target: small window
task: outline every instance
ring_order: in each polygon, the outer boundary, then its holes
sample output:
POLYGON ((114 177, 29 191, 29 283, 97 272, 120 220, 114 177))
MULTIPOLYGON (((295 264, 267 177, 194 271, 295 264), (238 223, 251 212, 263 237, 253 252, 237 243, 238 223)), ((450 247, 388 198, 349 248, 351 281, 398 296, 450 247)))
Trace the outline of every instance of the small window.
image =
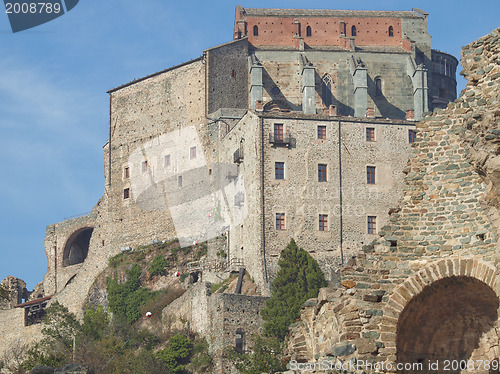
POLYGON ((312 31, 311 26, 307 26, 306 31, 306 35, 307 37, 311 37, 312 35, 312 31))
POLYGON ((275 179, 284 179, 284 162, 275 162, 275 179))
POLYGON ((367 184, 375 184, 375 167, 373 166, 367 166, 367 184))
POLYGON ((410 130, 408 131, 409 143, 414 143, 416 139, 416 131, 414 130, 410 130))
POLYGON ((317 131, 318 140, 319 139, 326 139, 326 126, 318 126, 317 131))
POLYGON ((164 158, 164 167, 168 167, 171 166, 171 159, 170 155, 165 155, 164 158))
POLYGON ((388 31, 388 33, 389 37, 393 37, 394 36, 393 27, 394 26, 389 26, 388 31))
POLYGON ((236 78, 236 71, 233 69, 231 73, 231 77, 234 78, 236 78))
POLYGON ((253 30, 253 36, 258 36, 259 32, 258 34, 258 26, 256 25, 254 25, 253 30))
POLYGON ((353 37, 357 35, 357 33, 356 26, 353 25, 351 29, 351 36, 353 36, 353 37))
POLYGON ((244 332, 242 329, 238 329, 236 330, 235 339, 235 350, 240 353, 243 353, 244 351, 244 332))
POLYGON ((382 79, 380 77, 376 77, 378 78, 375 78, 375 92, 376 96, 381 96, 383 95, 382 90, 382 79))
POLYGON ((125 199, 129 199, 130 195, 130 190, 129 188, 125 188, 123 191, 123 198, 125 199))
POLYGON ((143 161, 142 164, 142 173, 144 173, 148 171, 148 163, 147 161, 143 161))
POLYGON ((183 176, 178 176, 178 186, 181 187, 182 187, 183 182, 182 177, 183 176))
POLYGON ((283 142, 284 136, 283 124, 274 124, 274 138, 275 142, 283 142))
POLYGON ((194 146, 190 148, 190 159, 195 159, 197 156, 197 151, 196 146, 194 146))
POLYGON ((366 141, 370 142, 374 142, 375 140, 375 128, 366 128, 366 141))
POLYGON ((367 228, 368 234, 376 234, 376 216, 368 216, 367 223, 367 228))
POLYGON ((129 167, 124 167, 124 178, 126 179, 130 178, 130 172, 129 167))
POLYGON ((328 231, 328 215, 324 214, 320 214, 319 217, 319 231, 328 231))
POLYGON ((285 230, 285 213, 276 213, 276 230, 285 230))
POLYGON ((327 165, 325 164, 318 164, 318 181, 321 182, 326 182, 327 180, 327 165))
POLYGON ((322 97, 324 105, 328 108, 333 102, 332 88, 332 84, 333 82, 330 75, 328 74, 324 74, 322 78, 322 97))

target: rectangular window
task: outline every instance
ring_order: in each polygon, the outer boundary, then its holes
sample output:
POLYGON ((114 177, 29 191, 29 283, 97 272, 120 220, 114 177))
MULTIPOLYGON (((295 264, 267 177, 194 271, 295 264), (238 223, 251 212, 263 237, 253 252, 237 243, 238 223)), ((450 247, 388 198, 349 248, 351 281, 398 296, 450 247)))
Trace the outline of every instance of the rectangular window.
POLYGON ((130 172, 129 167, 124 167, 124 178, 126 179, 130 178, 130 172))
POLYGON ((319 217, 319 231, 328 231, 328 215, 322 214, 320 214, 319 217))
POLYGON ((148 168, 148 163, 147 161, 143 161, 142 164, 142 173, 143 173, 147 172, 148 168))
POLYGON ((276 213, 276 230, 285 230, 285 213, 276 213))
POLYGON ((367 184, 375 184, 375 167, 373 166, 367 166, 367 184))
POLYGON ((284 179, 284 162, 275 162, 275 179, 284 179))
POLYGON ((283 124, 274 124, 274 138, 275 142, 283 142, 284 136, 284 131, 283 124))
POLYGON ((368 216, 367 223, 368 234, 376 234, 376 216, 368 216))
POLYGON ((408 134, 409 138, 409 143, 414 143, 416 139, 416 131, 412 130, 409 130, 408 134))
POLYGON ((197 153, 196 146, 190 148, 190 159, 195 159, 197 157, 197 153))
POLYGON ((326 126, 318 126, 317 131, 318 140, 319 139, 326 139, 326 126))
POLYGON ((375 141, 375 128, 366 128, 366 141, 371 142, 375 141))
POLYGON ((181 187, 183 183, 182 176, 178 176, 178 186, 181 187))
POLYGON ((123 197, 124 199, 128 199, 130 196, 130 190, 131 189, 127 188, 123 190, 123 197))
POLYGON ((321 182, 326 182, 327 180, 327 165, 325 164, 318 164, 318 181, 321 182))
POLYGON ((165 155, 164 158, 164 167, 169 167, 171 164, 171 160, 170 155, 165 155))

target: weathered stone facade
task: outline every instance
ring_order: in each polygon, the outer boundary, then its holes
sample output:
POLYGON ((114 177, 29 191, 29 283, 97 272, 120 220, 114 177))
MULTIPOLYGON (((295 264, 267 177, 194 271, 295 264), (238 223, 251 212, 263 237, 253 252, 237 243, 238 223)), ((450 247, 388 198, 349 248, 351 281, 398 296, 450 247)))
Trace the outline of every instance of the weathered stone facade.
POLYGON ((498 29, 461 50, 465 74, 468 79, 467 88, 459 99, 444 110, 437 110, 417 125, 417 140, 411 152, 405 180, 404 195, 399 207, 393 210, 388 224, 380 230, 381 238, 366 247, 341 270, 343 287, 336 291, 322 290, 318 298, 307 302, 302 313, 302 321, 292 327, 291 349, 297 360, 304 361, 355 357, 364 362, 377 362, 395 370, 397 364, 424 365, 405 372, 430 372, 429 363, 436 365, 432 368, 444 371, 449 363, 464 361, 466 366, 454 370, 487 374, 491 368, 479 367, 480 359, 498 363, 499 351, 498 318, 499 301, 497 241, 498 235, 498 195, 495 189, 496 159, 499 97, 500 57, 500 30, 498 29))

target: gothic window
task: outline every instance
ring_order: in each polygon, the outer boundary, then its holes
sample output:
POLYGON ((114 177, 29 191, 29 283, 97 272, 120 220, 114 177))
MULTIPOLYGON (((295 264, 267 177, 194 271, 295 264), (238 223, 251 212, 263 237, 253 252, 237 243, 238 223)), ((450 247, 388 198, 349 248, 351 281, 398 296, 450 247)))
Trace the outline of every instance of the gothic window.
POLYGON ((326 107, 328 107, 333 104, 332 95, 332 80, 329 74, 325 74, 322 79, 322 94, 323 102, 326 107))
POLYGON ((376 96, 381 96, 383 95, 382 90, 382 79, 380 77, 376 77, 378 78, 375 78, 375 92, 376 96))
POLYGON ((394 36, 393 27, 394 26, 389 26, 388 31, 388 33, 389 37, 393 37, 394 36))
POLYGON ((356 26, 353 25, 351 29, 351 36, 353 36, 353 37, 357 35, 357 33, 356 26))
POLYGON ((312 31, 311 26, 307 26, 306 31, 306 35, 307 37, 311 37, 312 35, 312 31))
POLYGON ((258 36, 258 26, 256 25, 254 25, 253 30, 253 36, 258 36))

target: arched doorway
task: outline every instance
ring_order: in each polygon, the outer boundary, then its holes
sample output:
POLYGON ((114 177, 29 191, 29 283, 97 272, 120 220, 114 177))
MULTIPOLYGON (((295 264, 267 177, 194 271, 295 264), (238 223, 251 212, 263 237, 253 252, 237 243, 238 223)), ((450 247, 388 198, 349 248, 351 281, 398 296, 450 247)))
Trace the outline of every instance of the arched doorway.
POLYGON ((86 258, 88 254, 89 247, 91 236, 92 236, 93 228, 86 227, 78 230, 72 234, 66 243, 63 253, 63 267, 68 266, 74 265, 83 262, 86 258))
MULTIPOLYGON (((400 373, 411 373, 415 372, 424 373, 436 372, 459 373, 466 368, 467 360, 490 360, 497 359, 491 347, 498 346, 498 337, 495 329, 498 316, 499 300, 493 289, 483 282, 475 278, 467 276, 451 276, 439 280, 427 286, 418 294, 411 299, 400 314, 397 325, 396 341, 398 365, 407 364, 423 363, 422 370, 401 370, 400 373)), ((486 370, 481 372, 499 372, 486 370)))

